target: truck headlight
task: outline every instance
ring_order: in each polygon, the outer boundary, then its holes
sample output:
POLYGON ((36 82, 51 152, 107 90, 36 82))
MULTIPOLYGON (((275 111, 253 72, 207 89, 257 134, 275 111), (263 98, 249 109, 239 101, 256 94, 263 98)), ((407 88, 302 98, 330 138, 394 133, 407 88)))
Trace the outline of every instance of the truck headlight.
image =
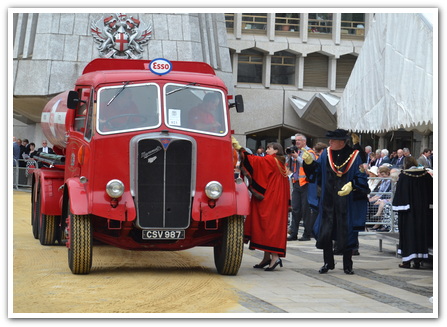
POLYGON ((122 196, 124 192, 124 183, 117 179, 113 179, 108 182, 106 186, 106 191, 109 196, 113 198, 118 198, 122 196))
POLYGON ((212 181, 208 183, 205 188, 205 192, 208 198, 213 199, 218 199, 222 194, 223 188, 221 184, 218 182, 216 181, 212 181))

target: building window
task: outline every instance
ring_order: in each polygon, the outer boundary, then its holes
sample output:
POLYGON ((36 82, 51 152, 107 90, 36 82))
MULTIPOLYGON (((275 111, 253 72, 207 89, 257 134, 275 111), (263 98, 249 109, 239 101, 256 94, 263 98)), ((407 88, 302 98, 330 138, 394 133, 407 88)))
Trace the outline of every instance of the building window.
POLYGON ((341 16, 341 37, 348 36, 364 36, 365 26, 365 13, 343 13, 341 16))
POLYGON ((330 13, 309 13, 308 16, 308 23, 309 33, 313 35, 323 34, 332 34, 332 14, 330 13))
POLYGON ((344 55, 337 59, 336 68, 337 73, 336 80, 336 88, 345 88, 351 73, 354 67, 357 57, 353 55, 344 55))
POLYGON ((295 74, 296 60, 296 56, 286 51, 281 51, 274 54, 271 59, 271 84, 295 85, 295 74))
POLYGON ((304 79, 303 83, 304 87, 328 87, 328 72, 329 62, 328 57, 322 54, 318 53, 310 53, 304 60, 304 79))
MULTIPOLYGON (((278 128, 266 129, 258 131, 254 133, 250 133, 246 135, 246 147, 252 150, 254 154, 260 145, 266 149, 268 143, 273 142, 279 142, 285 149, 291 145, 291 136, 295 136, 296 130, 291 129, 284 127, 280 127, 278 128)), ((313 144, 312 139, 308 138, 308 144, 313 144)))
POLYGON ((243 13, 242 16, 242 32, 247 33, 255 33, 260 32, 263 34, 267 33, 266 32, 267 26, 267 13, 243 13))
POLYGON ((238 77, 237 75, 238 82, 245 83, 262 83, 263 60, 264 56, 261 52, 251 49, 246 50, 242 50, 238 57, 238 77))
POLYGON ((234 13, 225 13, 225 18, 226 28, 229 29, 234 29, 234 13))
POLYGON ((285 32, 286 35, 291 33, 292 32, 298 33, 299 32, 300 20, 300 14, 298 13, 277 13, 275 16, 275 26, 276 34, 283 34, 280 32, 285 32))

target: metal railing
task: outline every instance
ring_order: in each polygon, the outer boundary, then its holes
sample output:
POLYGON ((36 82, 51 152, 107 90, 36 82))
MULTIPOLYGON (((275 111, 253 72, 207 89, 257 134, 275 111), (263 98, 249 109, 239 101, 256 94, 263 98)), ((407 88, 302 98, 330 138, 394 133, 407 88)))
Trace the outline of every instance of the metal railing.
POLYGON ((31 158, 29 159, 13 159, 13 189, 26 188, 30 188, 32 181, 32 173, 34 169, 38 167, 38 162, 31 158))
POLYGON ((394 196, 394 192, 395 190, 393 180, 389 177, 385 178, 377 177, 369 177, 368 180, 371 181, 378 181, 377 185, 381 182, 385 180, 391 180, 391 190, 388 192, 371 192, 368 197, 368 204, 366 222, 366 227, 369 232, 376 232, 376 230, 370 230, 375 225, 380 225, 386 228, 386 232, 398 232, 397 219, 397 214, 392 209, 392 203, 394 196))

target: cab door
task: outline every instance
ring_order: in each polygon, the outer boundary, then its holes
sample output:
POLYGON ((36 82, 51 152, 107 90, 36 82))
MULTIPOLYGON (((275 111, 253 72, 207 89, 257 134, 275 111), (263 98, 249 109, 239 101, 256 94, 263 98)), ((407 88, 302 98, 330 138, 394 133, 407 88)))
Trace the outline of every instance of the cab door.
POLYGON ((93 135, 93 113, 94 109, 93 90, 90 86, 80 87, 77 90, 80 100, 76 109, 75 110, 75 115, 72 127, 70 129, 66 152, 66 173, 65 178, 84 176, 88 176, 89 174, 88 161, 90 157, 90 141, 93 135))

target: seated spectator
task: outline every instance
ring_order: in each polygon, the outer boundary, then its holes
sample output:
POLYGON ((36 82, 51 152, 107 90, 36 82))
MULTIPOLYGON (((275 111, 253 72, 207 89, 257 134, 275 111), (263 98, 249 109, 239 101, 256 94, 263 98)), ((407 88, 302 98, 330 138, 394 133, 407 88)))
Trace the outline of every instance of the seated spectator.
POLYGON ((402 149, 398 149, 397 151, 397 155, 390 161, 391 165, 396 168, 401 169, 403 168, 403 165, 404 153, 402 149))
POLYGON ((368 166, 371 167, 375 166, 375 163, 377 159, 376 156, 375 152, 371 152, 367 155, 369 156, 369 161, 368 166))
POLYGON ((371 191, 372 193, 374 190, 380 182, 380 179, 376 178, 378 177, 378 172, 379 168, 376 166, 371 166, 367 171, 368 174, 370 178, 368 178, 368 184, 371 191))
POLYGON ((381 150, 382 149, 377 149, 375 152, 375 156, 374 165, 376 166, 380 166, 381 150))
MULTIPOLYGON (((391 180, 389 179, 390 175, 390 168, 386 166, 382 166, 378 168, 379 177, 384 178, 380 180, 378 184, 373 191, 377 193, 369 197, 369 202, 373 205, 368 207, 371 211, 372 208, 377 208, 377 213, 381 203, 383 202, 385 206, 386 201, 390 199, 390 196, 387 194, 383 194, 386 193, 391 192, 391 180)), ((370 228, 372 230, 386 231, 386 228, 379 230, 382 226, 382 224, 377 224, 370 228)), ((373 217, 380 217, 381 214, 376 213, 373 217)))
POLYGON ((384 164, 388 164, 390 163, 390 159, 388 155, 389 153, 390 152, 386 149, 382 149, 381 151, 380 149, 380 157, 376 162, 376 166, 380 167, 381 166, 384 164))

